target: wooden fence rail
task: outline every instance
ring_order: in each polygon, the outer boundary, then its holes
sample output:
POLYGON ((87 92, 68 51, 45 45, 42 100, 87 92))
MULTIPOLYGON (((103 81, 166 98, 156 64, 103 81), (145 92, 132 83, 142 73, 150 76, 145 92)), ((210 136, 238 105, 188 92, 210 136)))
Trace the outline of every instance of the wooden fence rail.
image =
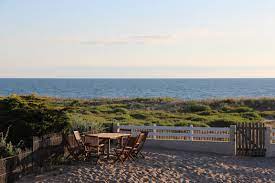
POLYGON ((132 135, 133 134, 137 134, 141 131, 148 131, 149 133, 148 138, 150 139, 165 140, 176 140, 197 141, 208 141, 219 142, 217 141, 225 142, 229 142, 230 140, 230 128, 224 128, 202 127, 192 127, 194 126, 186 127, 182 127, 160 126, 123 126, 125 125, 120 126, 119 124, 114 128, 116 131, 131 130, 132 135))

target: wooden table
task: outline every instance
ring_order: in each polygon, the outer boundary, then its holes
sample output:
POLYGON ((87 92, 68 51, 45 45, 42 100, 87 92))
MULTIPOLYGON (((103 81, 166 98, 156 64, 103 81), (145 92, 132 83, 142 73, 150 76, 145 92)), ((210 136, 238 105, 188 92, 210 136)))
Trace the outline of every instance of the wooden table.
POLYGON ((109 159, 110 151, 110 144, 111 140, 113 140, 120 139, 120 141, 123 137, 127 137, 132 135, 131 134, 115 133, 99 133, 95 134, 87 134, 87 136, 99 137, 97 138, 102 139, 108 140, 107 149, 107 156, 109 159))

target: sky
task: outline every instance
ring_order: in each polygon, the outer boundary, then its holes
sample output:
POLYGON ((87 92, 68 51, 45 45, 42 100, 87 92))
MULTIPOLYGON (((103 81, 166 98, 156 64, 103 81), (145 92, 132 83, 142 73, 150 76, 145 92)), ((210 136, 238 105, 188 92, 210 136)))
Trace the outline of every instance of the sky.
POLYGON ((28 78, 147 78, 263 78, 275 77, 275 0, 175 0, 57 0, 0 0, 0 78, 7 78, 19 77, 28 78))

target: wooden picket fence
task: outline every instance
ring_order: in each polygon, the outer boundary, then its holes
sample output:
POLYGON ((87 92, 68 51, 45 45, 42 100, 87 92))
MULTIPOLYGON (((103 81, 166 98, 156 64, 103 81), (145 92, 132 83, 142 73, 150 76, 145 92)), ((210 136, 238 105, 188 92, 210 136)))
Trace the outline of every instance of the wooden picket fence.
POLYGON ((266 151, 265 146, 265 131, 266 129, 263 123, 241 123, 236 125, 236 142, 237 150, 236 148, 237 155, 246 156, 265 156, 266 151))

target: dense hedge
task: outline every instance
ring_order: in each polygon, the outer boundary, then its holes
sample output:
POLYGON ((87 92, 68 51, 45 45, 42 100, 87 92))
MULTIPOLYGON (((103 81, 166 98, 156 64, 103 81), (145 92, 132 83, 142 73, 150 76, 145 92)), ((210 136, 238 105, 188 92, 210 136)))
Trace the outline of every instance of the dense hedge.
POLYGON ((68 119, 64 108, 59 108, 47 106, 44 102, 34 96, 28 96, 22 97, 15 95, 7 97, 0 100, 0 127, 1 131, 5 131, 10 125, 10 131, 7 140, 15 144, 22 140, 23 140, 28 147, 31 144, 32 136, 40 136, 51 133, 65 131, 69 126, 68 119))

